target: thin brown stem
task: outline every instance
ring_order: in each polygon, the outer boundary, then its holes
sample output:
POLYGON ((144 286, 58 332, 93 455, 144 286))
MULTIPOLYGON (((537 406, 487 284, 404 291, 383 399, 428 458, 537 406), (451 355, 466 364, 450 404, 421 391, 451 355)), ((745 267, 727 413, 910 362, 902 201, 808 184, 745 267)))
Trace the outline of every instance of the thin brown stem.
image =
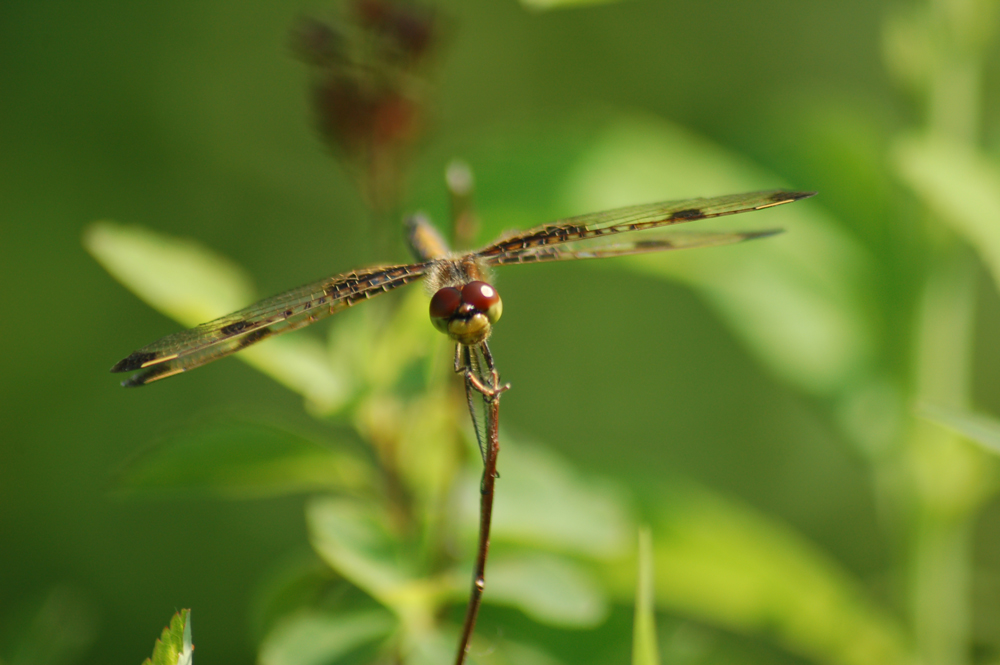
POLYGON ((485 567, 488 553, 495 484, 497 476, 496 466, 499 449, 499 397, 509 388, 509 384, 498 385, 498 375, 487 347, 483 344, 480 350, 487 365, 488 375, 484 377, 480 366, 479 376, 474 372, 475 362, 469 362, 469 355, 464 356, 466 363, 464 368, 466 389, 471 404, 473 391, 480 393, 488 408, 486 445, 484 449, 484 469, 481 484, 481 505, 479 537, 472 588, 456 657, 456 665, 464 665, 468 653, 485 586, 485 567))

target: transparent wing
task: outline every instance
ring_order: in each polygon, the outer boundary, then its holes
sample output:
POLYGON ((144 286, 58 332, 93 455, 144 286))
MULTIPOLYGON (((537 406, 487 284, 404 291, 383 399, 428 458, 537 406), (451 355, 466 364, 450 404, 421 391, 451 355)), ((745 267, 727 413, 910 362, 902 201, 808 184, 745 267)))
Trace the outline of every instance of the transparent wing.
MULTIPOLYGON (((634 206, 574 217, 544 225, 502 239, 475 253, 491 265, 539 260, 560 260, 572 258, 594 258, 581 249, 579 257, 569 256, 571 252, 543 251, 550 246, 589 240, 622 233, 652 229, 663 226, 768 208, 813 196, 816 192, 792 192, 780 190, 772 190, 706 198, 698 198, 634 206), (517 256, 524 256, 525 260, 518 260, 517 256)), ((662 245, 658 250, 650 246, 645 249, 628 251, 624 242, 619 250, 604 255, 612 256, 678 248, 662 245)), ((633 247, 641 245, 639 240, 633 247)))
POLYGON ((421 278, 427 273, 429 262, 352 271, 315 282, 260 301, 236 312, 196 327, 169 335, 133 353, 115 365, 111 372, 142 371, 122 383, 126 386, 141 385, 197 367, 240 350, 266 338, 303 327, 362 301, 421 278))
POLYGON ((668 234, 651 235, 632 241, 598 244, 593 241, 571 242, 562 244, 537 246, 496 256, 489 262, 493 265, 500 265, 614 257, 690 248, 726 245, 769 236, 781 233, 782 229, 772 229, 746 232, 692 232, 674 231, 668 234))

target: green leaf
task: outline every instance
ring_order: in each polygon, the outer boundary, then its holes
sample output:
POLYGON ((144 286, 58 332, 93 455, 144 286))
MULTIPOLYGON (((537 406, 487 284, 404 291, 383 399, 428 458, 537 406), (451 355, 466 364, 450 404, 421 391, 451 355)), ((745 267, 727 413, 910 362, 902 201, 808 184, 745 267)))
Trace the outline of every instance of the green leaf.
POLYGON ((346 579, 392 610, 409 626, 430 625, 433 621, 431 615, 436 604, 434 599, 447 590, 444 582, 432 582, 418 577, 416 570, 417 556, 393 528, 390 517, 376 504, 344 499, 318 498, 308 502, 306 514, 312 545, 318 554, 335 570, 346 579))
POLYGON ((137 226, 129 226, 103 221, 92 224, 85 232, 84 243, 87 249, 110 274, 156 309, 187 326, 193 326, 247 305, 255 295, 251 277, 235 263, 192 240, 174 238, 137 226))
POLYGON ((1000 169, 997 164, 968 146, 939 137, 909 137, 899 141, 893 153, 895 166, 901 177, 936 215, 974 247, 990 270, 996 283, 1000 284, 1000 169))
POLYGON ((323 443, 276 426, 243 422, 214 424, 173 434, 132 462, 121 474, 117 487, 126 493, 145 495, 181 492, 201 492, 217 494, 229 498, 254 498, 323 490, 357 493, 372 490, 374 472, 367 463, 338 445, 323 443))
MULTIPOLYGON (((869 368, 875 343, 864 303, 873 268, 872 259, 821 211, 822 197, 760 212, 698 223, 698 230, 786 228, 787 233, 746 245, 638 256, 616 261, 594 261, 592 265, 608 268, 626 267, 652 275, 679 280, 695 288, 771 370, 786 380, 813 393, 827 394, 838 391, 869 368)), ((568 211, 591 211, 648 201, 725 194, 783 186, 779 178, 681 128, 658 119, 626 117, 610 123, 592 135, 589 149, 566 179, 564 194, 568 211)))
POLYGON ((924 419, 939 425, 978 444, 984 449, 994 454, 1000 454, 1000 420, 960 409, 946 407, 938 405, 921 405, 917 411, 918 415, 924 419))
POLYGON ((190 665, 193 661, 193 647, 191 637, 190 610, 184 609, 174 615, 168 627, 164 628, 160 638, 156 641, 152 657, 145 660, 143 665, 190 665))
MULTIPOLYGON (((178 239, 135 226, 125 226, 105 221, 92 224, 85 232, 84 245, 94 258, 115 278, 154 308, 184 325, 191 327, 237 310, 254 302, 254 290, 247 274, 234 263, 191 240, 178 239)), ((241 352, 236 356, 308 399, 312 409, 325 413, 338 409, 348 400, 353 389, 351 378, 334 372, 323 345, 316 339, 299 334, 274 339, 241 352)))
MULTIPOLYGON (((886 665, 912 662, 898 621, 870 599, 858 581, 810 543, 786 527, 748 508, 696 487, 676 485, 668 492, 651 496, 656 600, 660 607, 740 632, 764 634, 788 651, 815 661, 840 665, 886 665)), ((604 567, 604 580, 625 599, 634 592, 635 570, 620 562, 604 567)))
POLYGON ((306 399, 309 411, 321 417, 338 412, 348 403, 356 389, 355 378, 333 369, 325 348, 319 340, 300 333, 278 337, 239 352, 236 356, 245 362, 306 399))
POLYGON ((397 626, 397 620, 387 612, 379 610, 359 613, 337 613, 303 612, 284 619, 266 638, 260 648, 258 661, 263 665, 333 665, 349 662, 356 662, 354 658, 348 658, 356 651, 388 636, 397 626))
POLYGON ((638 541, 638 571, 636 587, 635 612, 633 635, 632 665, 660 665, 656 633, 654 587, 654 567, 652 541, 649 528, 644 527, 639 530, 638 541))
MULTIPOLYGON (((592 558, 605 559, 616 557, 628 548, 628 534, 633 528, 622 494, 609 483, 579 474, 562 458, 536 444, 520 442, 503 430, 500 434, 502 445, 498 460, 501 477, 498 481, 492 526, 492 539, 592 558)), ((470 474, 462 484, 463 496, 458 500, 470 540, 478 530, 479 508, 479 477, 470 474)))
POLYGON ((567 559, 541 555, 517 556, 495 556, 490 560, 487 575, 487 591, 484 595, 485 602, 514 607, 540 623, 565 628, 590 628, 599 624, 606 618, 608 610, 606 597, 593 578, 577 565, 567 559))

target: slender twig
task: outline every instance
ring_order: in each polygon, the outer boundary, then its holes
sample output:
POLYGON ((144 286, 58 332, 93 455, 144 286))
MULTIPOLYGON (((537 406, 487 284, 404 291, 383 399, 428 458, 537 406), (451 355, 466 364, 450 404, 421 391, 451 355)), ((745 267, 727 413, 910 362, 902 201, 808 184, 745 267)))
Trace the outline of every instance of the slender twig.
POLYGON ((485 568, 488 551, 496 475, 496 465, 499 448, 499 397, 509 388, 509 384, 499 385, 499 379, 488 348, 484 342, 477 348, 459 349, 464 365, 462 369, 474 427, 478 430, 472 396, 473 391, 480 393, 487 407, 487 430, 485 447, 480 441, 484 459, 484 469, 481 484, 481 505, 479 539, 471 592, 456 658, 456 665, 463 665, 467 656, 485 585, 485 568), (484 376, 481 365, 473 359, 475 353, 481 353, 489 374, 484 376))

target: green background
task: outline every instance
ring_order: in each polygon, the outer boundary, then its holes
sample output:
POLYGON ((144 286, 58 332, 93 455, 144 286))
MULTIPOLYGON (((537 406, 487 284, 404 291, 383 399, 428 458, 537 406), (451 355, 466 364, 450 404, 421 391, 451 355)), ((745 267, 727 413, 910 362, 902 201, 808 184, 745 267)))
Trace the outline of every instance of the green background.
MULTIPOLYGON (((113 495, 115 474, 133 456, 182 425, 218 414, 259 414, 316 430, 299 397, 233 359, 142 390, 122 390, 107 369, 131 350, 178 328, 116 283, 81 247, 82 230, 94 220, 112 219, 199 241, 244 265, 264 295, 378 259, 367 244, 364 207, 349 178, 312 131, 305 67, 290 57, 287 32, 297 17, 322 5, 213 0, 146 3, 5 1, 0 7, 0 554, 0 633, 10 643, 53 588, 79 605, 83 632, 95 636, 75 663, 139 662, 174 609, 192 607, 198 662, 252 663, 255 647, 246 620, 256 581, 290 553, 307 549, 301 497, 237 502, 192 498, 171 502, 123 500, 113 495)), ((435 76, 433 127, 417 150, 409 207, 444 211, 445 194, 439 176, 450 157, 466 157, 476 172, 482 212, 538 209, 539 219, 585 211, 556 209, 546 190, 546 142, 553 130, 619 111, 670 120, 773 172, 781 185, 820 191, 820 197, 795 206, 817 206, 835 215, 850 236, 865 238, 904 196, 887 171, 885 149, 891 135, 921 122, 920 105, 894 84, 883 63, 881 31, 889 2, 663 2, 637 0, 547 12, 531 12, 515 2, 444 3, 450 31, 435 76), (533 145, 538 179, 509 172, 509 155, 533 145)), ((892 607, 893 564, 863 461, 844 441, 826 404, 777 380, 689 289, 632 272, 570 264, 505 269, 498 280, 506 311, 491 344, 503 376, 515 387, 504 399, 504 426, 564 453, 579 466, 637 486, 684 475, 787 523, 825 550, 892 607)), ((1000 302, 985 270, 979 268, 973 403, 986 412, 1000 412, 1000 302)), ((987 507, 975 535, 977 631, 984 634, 1000 617, 1000 513, 987 507)), ((987 147, 1000 145, 996 48, 984 73, 983 127, 987 147)), ((747 640, 745 662, 798 662, 772 645, 747 640)), ((892 355, 906 357, 905 307, 886 319, 892 355)), ((905 282, 912 269, 903 258, 895 279, 905 282)), ((612 616, 627 635, 628 611, 612 616)), ((523 221, 487 220, 492 229, 523 221)))

